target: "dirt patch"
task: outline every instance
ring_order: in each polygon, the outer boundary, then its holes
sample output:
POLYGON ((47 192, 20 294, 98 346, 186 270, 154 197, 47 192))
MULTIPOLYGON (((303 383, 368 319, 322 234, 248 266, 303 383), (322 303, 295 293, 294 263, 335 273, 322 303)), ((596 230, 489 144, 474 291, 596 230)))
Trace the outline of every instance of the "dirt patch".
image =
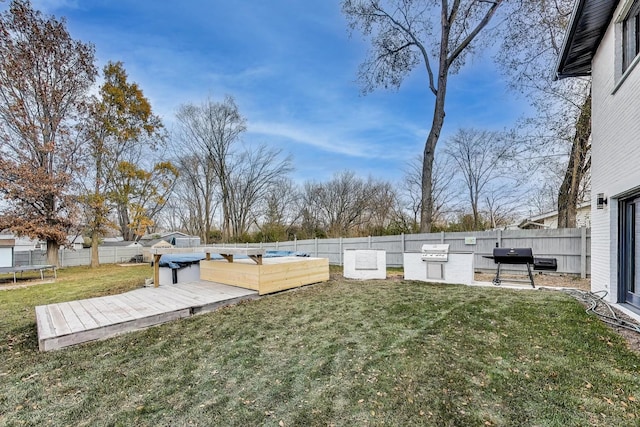
MULTIPOLYGON (((590 278, 584 279, 574 275, 537 273, 533 274, 535 286, 539 287, 566 287, 579 289, 585 291, 590 291, 591 287, 591 282, 590 278)), ((476 273, 474 279, 480 282, 487 282, 491 283, 495 276, 495 274, 485 273, 476 273)), ((521 280, 526 279, 528 284, 528 276, 520 275, 500 274, 501 280, 508 283, 510 279, 516 279, 521 280)))
POLYGON ((22 279, 18 282, 14 283, 12 278, 11 281, 0 281, 0 291, 7 290, 20 289, 38 285, 55 283, 55 279, 48 279, 42 280, 38 279, 26 280, 22 279))
MULTIPOLYGON (((627 344, 628 348, 640 354, 640 332, 635 331, 630 329, 614 325, 609 325, 610 327, 625 339, 627 344)), ((631 323, 637 324, 636 320, 631 318, 624 313, 614 309, 618 317, 631 323)))

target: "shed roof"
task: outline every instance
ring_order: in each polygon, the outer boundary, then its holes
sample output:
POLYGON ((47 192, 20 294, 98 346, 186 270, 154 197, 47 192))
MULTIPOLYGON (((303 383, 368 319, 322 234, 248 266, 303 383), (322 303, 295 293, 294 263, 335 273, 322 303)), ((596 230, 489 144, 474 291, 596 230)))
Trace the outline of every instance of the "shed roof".
POLYGON ((584 76, 590 75, 592 60, 597 49, 620 0, 576 0, 568 30, 565 36, 563 45, 557 66, 557 78, 584 76))
POLYGON ((15 239, 0 239, 0 247, 14 247, 15 245, 15 239))

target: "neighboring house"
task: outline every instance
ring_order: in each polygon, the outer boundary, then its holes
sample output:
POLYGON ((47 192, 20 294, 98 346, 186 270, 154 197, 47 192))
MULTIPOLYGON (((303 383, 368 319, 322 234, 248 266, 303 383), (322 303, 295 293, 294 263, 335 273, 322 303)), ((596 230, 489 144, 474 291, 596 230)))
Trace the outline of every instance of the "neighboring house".
POLYGON ((141 238, 140 242, 144 248, 143 249, 143 262, 151 262, 153 258, 151 254, 153 249, 168 248, 173 248, 174 246, 170 243, 165 240, 161 239, 155 239, 151 240, 147 239, 143 240, 141 238))
MULTIPOLYGON (((0 239, 14 239, 15 243, 14 252, 22 252, 38 250, 46 251, 47 247, 46 242, 32 239, 25 237, 18 237, 10 233, 4 232, 0 237, 0 239)), ((67 236, 68 248, 72 250, 79 250, 83 248, 84 240, 82 236, 67 236)))
MULTIPOLYGON (((509 227, 515 229, 558 229, 558 210, 549 212, 528 218, 516 226, 518 227, 509 227)), ((580 227, 591 228, 591 201, 578 205, 576 215, 576 228, 582 228, 580 227)))
POLYGON ((46 243, 35 240, 25 237, 18 237, 10 233, 4 232, 6 233, 0 234, 0 239, 11 239, 15 240, 14 249, 15 252, 19 252, 37 250, 46 250, 46 243))
MULTIPOLYGON (((73 250, 79 250, 83 249, 84 245, 84 237, 82 236, 68 236, 67 241, 68 239, 69 248, 73 250)), ((46 249, 46 244, 44 246, 46 249)))
POLYGON ((592 206, 591 225, 591 285, 593 291, 607 291, 606 300, 623 304, 640 309, 640 260, 640 166, 640 55, 640 0, 577 0, 557 68, 558 78, 592 75, 592 137, 591 170, 592 206))
POLYGON ((185 233, 174 231, 175 232, 158 233, 142 236, 139 241, 145 246, 150 246, 144 242, 157 240, 159 239, 164 240, 176 247, 195 247, 200 246, 200 238, 196 236, 191 236, 185 233))

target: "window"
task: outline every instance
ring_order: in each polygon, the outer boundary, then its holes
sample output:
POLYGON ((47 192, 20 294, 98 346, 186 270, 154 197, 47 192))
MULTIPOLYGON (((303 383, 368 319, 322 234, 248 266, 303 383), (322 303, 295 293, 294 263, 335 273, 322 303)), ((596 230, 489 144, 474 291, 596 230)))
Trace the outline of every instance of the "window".
POLYGON ((626 17, 622 22, 622 72, 624 73, 636 57, 640 52, 640 0, 635 0, 626 17))

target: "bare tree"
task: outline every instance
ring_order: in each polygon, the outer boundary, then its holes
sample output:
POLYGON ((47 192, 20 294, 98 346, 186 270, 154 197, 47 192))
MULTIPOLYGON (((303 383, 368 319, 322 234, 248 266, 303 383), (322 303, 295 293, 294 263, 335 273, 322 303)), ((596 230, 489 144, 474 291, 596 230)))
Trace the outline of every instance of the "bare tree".
POLYGON ((369 202, 363 214, 365 222, 363 227, 361 227, 360 234, 375 235, 381 235, 386 234, 388 228, 393 220, 397 218, 397 215, 400 210, 399 205, 399 197, 394 187, 389 182, 374 180, 370 176, 366 183, 367 198, 369 202))
POLYGON ((486 200, 490 201, 490 212, 495 224, 496 208, 496 195, 500 194, 503 199, 507 199, 517 186, 519 174, 509 175, 505 173, 505 169, 515 157, 515 145, 513 141, 496 132, 492 132, 474 129, 460 129, 455 135, 448 140, 443 152, 452 159, 459 172, 472 215, 474 229, 482 229, 481 212, 481 201, 486 200))
MULTIPOLYGON (((175 196, 170 200, 165 218, 168 214, 172 219, 170 229, 181 229, 190 234, 200 236, 204 244, 210 243, 210 237, 215 225, 214 218, 219 207, 219 200, 216 196, 217 188, 217 179, 213 167, 212 162, 208 161, 208 157, 195 154, 186 154, 176 158, 175 162, 179 172, 179 177, 176 183, 175 196)), ((187 145, 188 140, 179 140, 187 145)), ((189 148, 183 145, 184 150, 189 148)))
POLYGON ((58 250, 60 245, 65 244, 69 230, 78 224, 79 219, 73 183, 79 174, 79 142, 75 137, 73 126, 77 121, 79 108, 98 73, 94 64, 94 49, 92 45, 73 40, 67 31, 64 20, 46 17, 33 9, 28 1, 14 0, 0 17, 0 194, 7 204, 0 215, 0 229, 7 228, 20 235, 47 241, 47 263, 58 265, 58 250))
POLYGON ((298 186, 289 178, 279 178, 273 185, 263 201, 263 218, 259 223, 259 227, 263 241, 280 241, 290 239, 291 235, 295 233, 295 226, 302 217, 302 196, 301 191, 298 186))
POLYGON ((365 209, 367 202, 364 189, 364 182, 348 170, 335 175, 331 180, 325 183, 305 183, 306 202, 319 217, 319 221, 329 237, 348 236, 351 231, 362 223, 362 213, 365 209))
MULTIPOLYGON (((228 96, 221 102, 207 101, 199 106, 190 104, 182 106, 178 113, 178 137, 181 142, 177 155, 189 160, 194 157, 184 157, 188 154, 198 156, 196 169, 201 173, 187 173, 188 185, 184 188, 192 190, 197 194, 192 200, 203 205, 197 207, 197 211, 206 214, 204 228, 207 234, 211 229, 210 219, 217 198, 222 210, 222 222, 221 226, 223 240, 228 241, 239 238, 255 224, 260 214, 257 210, 276 182, 287 175, 292 170, 290 157, 282 158, 280 151, 262 145, 254 147, 244 147, 240 145, 242 135, 246 130, 246 120, 241 114, 232 97, 228 96)), ((189 169, 188 163, 182 166, 189 169)))
POLYGON ((277 190, 277 184, 292 170, 290 157, 281 158, 281 151, 261 145, 255 149, 248 149, 238 155, 236 163, 228 167, 230 174, 228 178, 230 199, 230 222, 232 229, 232 235, 238 237, 249 231, 250 226, 256 224, 260 214, 257 210, 272 191, 277 190))
POLYGON ((366 181, 358 177, 351 171, 344 171, 334 175, 332 179, 326 182, 305 182, 303 197, 305 207, 302 212, 303 222, 309 229, 313 229, 317 233, 320 229, 329 237, 344 237, 382 232, 396 214, 397 208, 397 195, 390 184, 370 178, 366 181))
POLYGON ((465 56, 473 50, 473 42, 487 25, 503 2, 502 0, 342 0, 342 9, 348 20, 351 30, 359 29, 364 35, 371 37, 372 49, 359 71, 359 77, 366 93, 377 87, 399 87, 406 75, 419 65, 424 65, 430 90, 435 97, 431 127, 424 146, 421 182, 421 208, 420 231, 429 232, 433 223, 433 166, 436 147, 445 120, 445 105, 449 75, 454 73, 464 64, 465 56))
MULTIPOLYGON (((551 144, 565 152, 568 160, 566 164, 563 181, 557 190, 557 207, 559 215, 558 227, 575 227, 577 205, 582 201, 583 189, 587 187, 584 182, 590 167, 591 99, 590 78, 569 79, 557 82, 554 67, 561 50, 563 39, 575 1, 571 0, 524 0, 519 3, 520 12, 509 15, 508 23, 505 27, 498 59, 514 88, 526 94, 539 114, 532 122, 534 132, 538 133, 538 129, 543 128, 549 131, 538 140, 542 143, 551 144)), ((535 148, 538 153, 541 148, 539 143, 535 148)))
MULTIPOLYGON (((434 226, 444 227, 448 215, 456 210, 456 203, 455 201, 459 194, 460 190, 453 185, 456 176, 455 167, 451 158, 447 156, 442 156, 438 155, 434 160, 433 168, 432 191, 432 218, 434 226)), ((408 163, 403 180, 403 187, 402 196, 405 208, 410 212, 412 220, 412 226, 406 229, 416 233, 419 229, 419 222, 422 198, 421 197, 422 155, 415 157, 412 161, 408 163)))
POLYGON ((181 141, 185 143, 185 151, 198 154, 205 157, 215 175, 220 196, 222 211, 222 230, 226 241, 232 237, 232 201, 229 165, 234 146, 239 143, 242 135, 246 130, 246 120, 240 113, 234 99, 230 96, 226 96, 222 102, 215 102, 209 99, 200 105, 188 104, 181 106, 177 114, 178 125, 180 130, 181 141))

